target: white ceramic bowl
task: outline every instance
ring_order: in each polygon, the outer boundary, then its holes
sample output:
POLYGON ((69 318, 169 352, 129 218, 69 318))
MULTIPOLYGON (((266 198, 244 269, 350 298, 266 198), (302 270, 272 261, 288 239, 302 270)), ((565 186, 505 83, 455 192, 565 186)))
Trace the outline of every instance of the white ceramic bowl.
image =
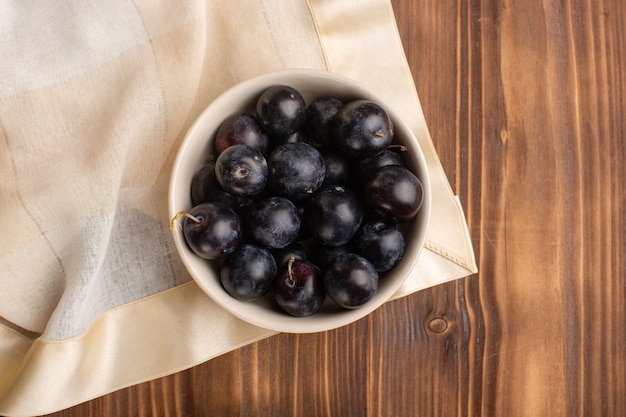
POLYGON ((206 161, 209 154, 213 152, 213 137, 220 123, 231 114, 243 111, 254 114, 256 100, 267 87, 279 84, 292 86, 301 92, 307 104, 321 96, 334 96, 346 102, 355 99, 369 99, 385 107, 393 122, 395 130, 395 143, 407 144, 408 150, 403 154, 407 165, 421 180, 424 190, 424 200, 416 218, 409 223, 405 234, 407 244, 404 255, 400 262, 381 279, 378 290, 371 300, 361 307, 351 310, 340 308, 328 299, 318 312, 308 317, 293 317, 277 308, 270 297, 255 301, 243 302, 230 297, 221 286, 217 263, 204 260, 194 254, 187 245, 180 227, 172 228, 173 238, 180 257, 192 277, 203 291, 221 306, 240 319, 255 325, 280 332, 305 333, 324 331, 340 327, 361 319, 379 307, 393 295, 413 271, 422 250, 429 223, 431 207, 431 188, 425 159, 416 139, 407 125, 388 104, 372 91, 347 77, 324 71, 304 70, 285 70, 264 74, 240 83, 229 89, 212 102, 202 113, 189 130, 178 152, 172 172, 169 193, 169 214, 172 219, 178 211, 191 209, 190 186, 194 174, 206 161))

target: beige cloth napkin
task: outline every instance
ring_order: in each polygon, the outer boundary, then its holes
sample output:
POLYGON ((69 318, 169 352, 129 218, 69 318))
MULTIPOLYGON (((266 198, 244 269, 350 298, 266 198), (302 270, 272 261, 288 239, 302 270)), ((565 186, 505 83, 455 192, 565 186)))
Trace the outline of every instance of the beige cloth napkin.
POLYGON ((239 321, 210 300, 194 285, 177 256, 168 229, 166 197, 171 166, 187 128, 211 100, 235 83, 268 71, 287 68, 314 68, 341 73, 368 85, 391 104, 413 128, 428 160, 433 186, 433 222, 416 272, 398 292, 397 297, 473 273, 477 270, 462 209, 450 188, 432 145, 388 0, 302 0, 285 2, 277 0, 131 0, 58 2, 51 0, 39 2, 8 1, 0 4, 0 328, 0 415, 33 415, 53 412, 121 388, 181 370, 274 333, 239 321))

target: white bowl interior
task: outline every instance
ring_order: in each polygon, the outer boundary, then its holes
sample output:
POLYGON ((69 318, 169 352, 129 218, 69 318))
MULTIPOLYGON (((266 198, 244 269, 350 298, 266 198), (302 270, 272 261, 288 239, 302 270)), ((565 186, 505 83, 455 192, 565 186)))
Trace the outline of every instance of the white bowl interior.
POLYGON ((328 299, 319 312, 307 317, 293 317, 281 311, 269 297, 251 302, 243 302, 233 298, 225 292, 220 283, 218 263, 204 260, 193 254, 187 246, 181 228, 173 227, 172 234, 177 250, 189 273, 204 292, 225 309, 242 320, 261 327, 282 332, 305 333, 324 331, 343 326, 364 317, 379 307, 393 295, 412 272, 422 250, 429 223, 431 207, 431 189, 425 158, 413 133, 390 106, 374 93, 349 78, 329 72, 303 69, 272 72, 247 80, 227 90, 207 107, 189 130, 179 150, 172 172, 169 193, 169 214, 171 219, 178 211, 191 209, 190 186, 193 176, 202 165, 206 163, 209 154, 213 153, 213 137, 222 120, 234 113, 243 111, 254 114, 256 99, 268 86, 280 84, 292 86, 300 91, 308 104, 318 97, 332 95, 346 102, 355 99, 369 99, 383 106, 391 116, 395 129, 395 143, 406 145, 408 149, 403 155, 407 165, 420 179, 424 188, 424 201, 415 219, 406 225, 405 233, 407 244, 403 258, 395 267, 381 278, 378 291, 369 302, 357 309, 349 310, 338 307, 328 299))

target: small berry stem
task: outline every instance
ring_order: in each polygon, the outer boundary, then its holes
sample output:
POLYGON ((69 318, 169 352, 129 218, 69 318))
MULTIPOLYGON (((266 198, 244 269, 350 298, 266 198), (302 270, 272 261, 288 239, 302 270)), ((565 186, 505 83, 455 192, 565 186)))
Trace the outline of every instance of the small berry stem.
POLYGON ((405 145, 397 144, 393 144, 388 146, 389 149, 397 149, 402 152, 406 152, 408 149, 405 145))
POLYGON ((201 220, 189 213, 185 211, 179 211, 171 220, 169 225, 170 229, 173 229, 175 223, 177 222, 180 217, 184 216, 188 218, 197 223, 201 223, 201 220))
POLYGON ((292 266, 295 261, 296 260, 294 256, 292 256, 289 258, 288 265, 288 274, 290 282, 293 283, 295 280, 292 273, 292 266))

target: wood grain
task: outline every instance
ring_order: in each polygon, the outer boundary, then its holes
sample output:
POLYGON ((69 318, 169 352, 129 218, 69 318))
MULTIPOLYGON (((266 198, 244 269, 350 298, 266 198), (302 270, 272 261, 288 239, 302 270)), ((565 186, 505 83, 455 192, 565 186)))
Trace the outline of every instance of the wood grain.
POLYGON ((463 202, 479 266, 479 274, 390 302, 367 318, 344 328, 316 335, 278 335, 240 349, 178 374, 124 389, 53 415, 58 416, 249 416, 626 416, 625 225, 624 187, 626 151, 626 15, 623 1, 521 2, 487 0, 476 2, 392 0, 400 32, 433 140, 452 186, 463 202))

